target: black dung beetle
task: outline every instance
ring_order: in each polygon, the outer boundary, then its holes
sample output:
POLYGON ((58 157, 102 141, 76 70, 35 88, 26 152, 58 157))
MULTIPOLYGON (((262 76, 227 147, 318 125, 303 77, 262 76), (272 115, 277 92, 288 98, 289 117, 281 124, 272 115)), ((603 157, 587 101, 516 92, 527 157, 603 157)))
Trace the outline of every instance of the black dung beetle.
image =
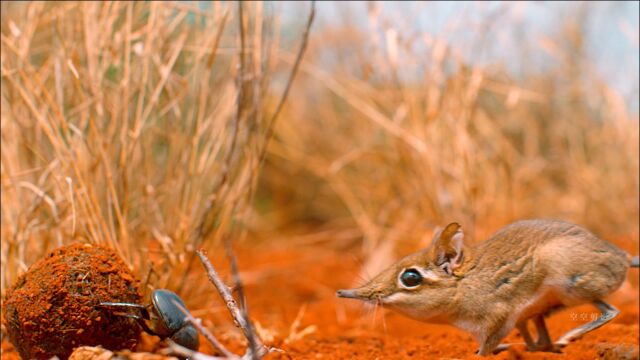
POLYGON ((197 331, 193 325, 185 320, 185 316, 183 312, 176 304, 176 303, 186 310, 186 306, 180 297, 173 292, 165 289, 157 289, 152 292, 151 299, 151 304, 146 306, 138 304, 128 303, 104 302, 100 303, 100 307, 106 307, 126 309, 136 309, 140 313, 121 313, 117 315, 129 317, 137 320, 143 330, 150 334, 164 338, 169 338, 176 343, 192 350, 197 351, 199 346, 199 340, 197 331), (147 325, 148 320, 152 326, 147 325))

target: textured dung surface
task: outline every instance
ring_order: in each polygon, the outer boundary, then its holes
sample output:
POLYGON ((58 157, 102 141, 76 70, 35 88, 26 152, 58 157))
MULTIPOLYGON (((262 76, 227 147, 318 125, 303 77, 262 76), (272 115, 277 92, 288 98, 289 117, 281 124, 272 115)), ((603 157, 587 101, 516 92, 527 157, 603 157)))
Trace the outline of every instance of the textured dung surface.
POLYGON ((83 345, 100 345, 108 349, 133 349, 138 342, 140 330, 133 320, 123 317, 114 315, 112 311, 95 307, 101 302, 130 302, 139 303, 138 282, 129 271, 122 260, 111 250, 103 246, 75 244, 56 249, 30 268, 7 293, 4 305, 5 324, 10 340, 23 359, 47 359, 55 355, 62 359, 68 358, 74 348, 83 345))

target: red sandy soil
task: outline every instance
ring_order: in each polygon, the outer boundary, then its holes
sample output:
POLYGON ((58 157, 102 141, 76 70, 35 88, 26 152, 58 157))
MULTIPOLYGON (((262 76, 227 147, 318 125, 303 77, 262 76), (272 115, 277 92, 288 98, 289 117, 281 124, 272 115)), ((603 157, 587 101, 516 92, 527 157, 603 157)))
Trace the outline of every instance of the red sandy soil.
MULTIPOLYGON (((278 347, 285 352, 270 354, 271 359, 482 359, 474 354, 479 346, 470 335, 453 327, 420 323, 387 310, 369 308, 353 300, 336 298, 335 289, 357 286, 361 259, 356 256, 357 250, 332 248, 328 246, 294 246, 260 245, 249 248, 236 250, 250 308, 250 313, 267 345, 278 347), (300 313, 299 324, 293 324, 300 313)), ((622 312, 617 318, 566 347, 561 354, 527 352, 522 345, 488 358, 502 359, 638 359, 639 323, 638 269, 631 269, 626 283, 608 300, 622 312)), ((212 285, 194 286, 200 295, 182 295, 194 315, 201 318, 219 339, 237 353, 244 352, 240 333, 235 328, 212 285)), ((552 337, 557 338, 567 331, 588 321, 598 311, 590 305, 562 310, 551 316, 547 322, 552 337)), ((145 335, 137 350, 157 353, 163 346, 154 337, 145 335)), ((223 275, 228 275, 227 260, 222 256, 211 256, 213 263, 223 275)), ((9 360, 18 357, 10 344, 2 340, 3 358, 9 360)), ((204 270, 194 266, 192 283, 205 284, 204 270)), ((523 342, 517 331, 513 331, 503 342, 523 342)), ((201 337, 201 352, 215 354, 210 345, 201 337)))

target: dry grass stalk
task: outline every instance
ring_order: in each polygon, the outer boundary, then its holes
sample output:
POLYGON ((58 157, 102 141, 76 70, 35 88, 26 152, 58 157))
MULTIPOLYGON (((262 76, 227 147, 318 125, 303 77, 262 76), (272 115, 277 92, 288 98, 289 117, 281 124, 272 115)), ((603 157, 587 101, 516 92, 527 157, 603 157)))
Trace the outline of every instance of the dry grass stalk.
POLYGON ((284 339, 284 343, 287 344, 297 341, 304 338, 304 337, 313 333, 317 331, 317 325, 309 325, 300 330, 301 323, 305 313, 307 305, 303 304, 300 308, 294 320, 290 326, 288 336, 284 339))
POLYGON ((30 264, 52 248, 75 241, 110 244, 130 264, 141 271, 154 268, 150 283, 164 288, 176 273, 185 273, 184 260, 196 247, 220 244, 222 239, 247 221, 250 188, 255 184, 259 160, 271 131, 272 117, 266 118, 273 80, 280 71, 273 56, 279 52, 275 21, 278 15, 260 3, 241 4, 215 3, 202 7, 174 2, 152 3, 14 3, 2 2, 1 172, 2 192, 2 292, 30 264))
POLYGON ((227 358, 232 358, 236 356, 228 350, 207 328, 203 326, 200 319, 196 319, 192 314, 179 303, 176 301, 172 302, 182 311, 185 316, 185 319, 189 322, 196 328, 198 332, 202 334, 205 338, 213 347, 219 351, 227 358))

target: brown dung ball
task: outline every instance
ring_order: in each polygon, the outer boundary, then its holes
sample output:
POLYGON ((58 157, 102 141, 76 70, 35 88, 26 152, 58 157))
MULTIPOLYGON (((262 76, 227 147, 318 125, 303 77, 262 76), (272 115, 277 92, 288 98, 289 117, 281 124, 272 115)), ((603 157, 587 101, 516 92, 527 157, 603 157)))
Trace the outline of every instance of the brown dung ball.
POLYGON ((141 297, 138 291, 139 283, 129 271, 121 258, 111 249, 101 246, 85 244, 74 244, 56 249, 31 267, 8 292, 4 303, 6 324, 9 338, 23 359, 48 359, 55 356, 66 360, 76 347, 85 345, 94 346, 100 345, 105 348, 114 350, 129 349, 133 350, 137 343, 140 335, 140 328, 133 319, 116 315, 113 309, 98 307, 101 302, 119 302, 140 303, 141 297))

